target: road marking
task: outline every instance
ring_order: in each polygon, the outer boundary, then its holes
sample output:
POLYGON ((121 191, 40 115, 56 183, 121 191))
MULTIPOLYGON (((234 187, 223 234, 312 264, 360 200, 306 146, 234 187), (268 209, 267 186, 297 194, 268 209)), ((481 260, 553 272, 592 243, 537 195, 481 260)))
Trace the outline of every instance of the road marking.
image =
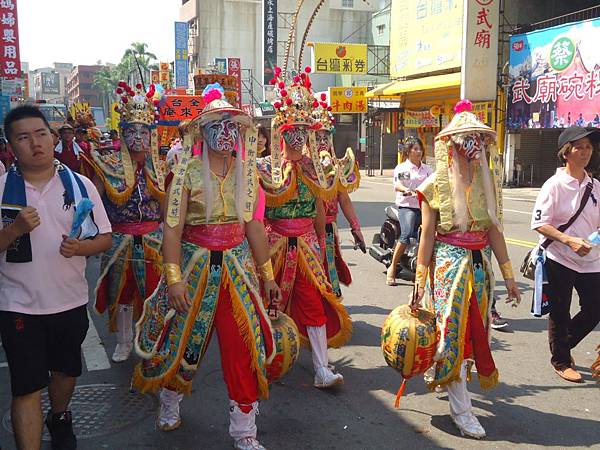
POLYGON ((530 215, 533 213, 530 211, 523 211, 510 209, 504 208, 503 211, 506 212, 520 213, 521 214, 530 215))
POLYGON ((522 240, 510 238, 506 237, 505 240, 508 244, 529 248, 533 248, 538 244, 535 242, 522 240))
POLYGON ((111 366, 107 356, 105 348, 102 344, 92 319, 88 310, 89 328, 86 337, 82 345, 82 349, 86 365, 88 371, 102 370, 109 369, 111 366))

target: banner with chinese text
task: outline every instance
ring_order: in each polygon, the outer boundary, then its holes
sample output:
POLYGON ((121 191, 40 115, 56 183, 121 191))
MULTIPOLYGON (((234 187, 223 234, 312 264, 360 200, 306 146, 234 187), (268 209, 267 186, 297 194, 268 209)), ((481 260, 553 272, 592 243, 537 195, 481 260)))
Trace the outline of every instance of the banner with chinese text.
POLYGON ((189 85, 189 75, 188 52, 189 26, 187 22, 175 22, 175 58, 174 62, 175 76, 175 88, 183 88, 187 89, 189 85))
POLYGON ((461 67, 461 50, 463 30, 463 0, 405 0, 391 2, 390 37, 390 78, 396 78, 461 67))
POLYGON ((1 38, 0 49, 0 78, 5 78, 12 79, 21 77, 21 65, 19 49, 18 23, 17 8, 17 0, 2 0, 0 3, 0 34, 1 38))
POLYGON ((581 22, 562 25, 518 35, 510 36, 510 55, 507 126, 512 129, 527 128, 561 128, 573 126, 587 126, 600 127, 600 46, 600 18, 581 22))
POLYGON ((363 74, 367 74, 368 69, 367 64, 367 44, 327 43, 309 43, 308 45, 312 47, 312 67, 315 73, 363 74))
POLYGON ((263 82, 264 86, 268 86, 274 75, 274 69, 277 65, 277 29, 278 25, 277 16, 277 0, 263 0, 263 82))
POLYGON ((403 118, 404 120, 404 128, 412 128, 435 127, 439 127, 439 118, 432 115, 429 110, 425 111, 417 111, 405 110, 403 118))
POLYGON ((366 87, 329 87, 329 99, 333 114, 364 113, 368 112, 367 111, 366 87))
POLYGON ((232 106, 240 108, 242 104, 242 94, 241 90, 242 86, 241 79, 242 74, 241 73, 241 58, 227 58, 227 71, 229 75, 236 77, 236 81, 237 93, 238 102, 232 106))
POLYGON ((160 115, 159 120, 159 125, 178 125, 179 122, 183 120, 191 120, 197 117, 203 109, 204 103, 200 96, 185 95, 175 96, 167 95, 165 104, 159 108, 160 115))

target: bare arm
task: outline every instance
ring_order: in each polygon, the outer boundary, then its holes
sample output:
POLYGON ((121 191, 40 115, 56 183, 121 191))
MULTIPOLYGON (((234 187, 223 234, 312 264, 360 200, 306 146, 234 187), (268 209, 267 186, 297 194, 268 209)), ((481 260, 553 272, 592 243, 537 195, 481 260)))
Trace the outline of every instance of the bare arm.
POLYGON ((513 298, 516 302, 513 306, 517 306, 521 300, 520 292, 517 286, 514 278, 514 274, 511 273, 512 276, 507 276, 501 266, 511 262, 508 253, 505 239, 503 233, 499 230, 497 226, 493 226, 488 232, 488 239, 493 252, 503 272, 503 276, 507 290, 508 296, 507 302, 511 302, 513 298))
POLYGON ((569 246, 573 252, 577 253, 580 256, 584 256, 588 254, 593 246, 584 239, 571 236, 559 231, 560 230, 549 224, 545 224, 534 230, 546 237, 565 245, 569 246))
POLYGON ((347 192, 344 191, 339 193, 338 198, 339 203, 343 213, 348 222, 351 223, 352 219, 357 218, 356 212, 353 205, 349 195, 347 192))
POLYGON ((84 256, 84 257, 96 255, 106 251, 112 247, 112 233, 105 233, 104 234, 100 234, 91 239, 79 240, 75 238, 69 238, 64 234, 60 249, 60 253, 67 258, 74 256, 84 256))
POLYGON ((13 222, 13 224, 9 225, 5 228, 0 229, 0 252, 3 252, 7 250, 9 246, 23 234, 15 227, 13 222))
POLYGON ((4 228, 0 229, 0 252, 6 251, 11 244, 20 237, 36 228, 41 222, 38 214, 34 207, 29 206, 22 209, 17 215, 13 223, 4 228))
MULTIPOLYGON (((265 228, 263 222, 256 220, 252 220, 245 225, 246 234, 253 256, 254 260, 259 268, 259 274, 263 273, 260 267, 265 265, 267 262, 270 267, 270 252, 265 228)), ((270 305, 278 309, 280 305, 281 293, 278 286, 272 278, 272 280, 264 279, 261 275, 264 291, 267 294, 270 305)))
POLYGON ((437 221, 437 213, 429 206, 428 202, 424 199, 421 204, 422 219, 421 230, 417 259, 417 264, 420 265, 429 266, 432 258, 435 239, 435 232, 437 221))

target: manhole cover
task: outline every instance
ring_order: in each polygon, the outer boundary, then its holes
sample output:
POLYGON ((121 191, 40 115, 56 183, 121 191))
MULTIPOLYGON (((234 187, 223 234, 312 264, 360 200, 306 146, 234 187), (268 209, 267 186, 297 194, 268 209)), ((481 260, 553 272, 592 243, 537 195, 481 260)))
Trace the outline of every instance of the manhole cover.
MULTIPOLYGON (((71 402, 71 406, 74 422, 74 431, 78 439, 82 439, 111 434, 112 433, 125 428, 142 420, 156 411, 156 402, 153 396, 143 395, 136 392, 132 393, 127 388, 109 384, 92 384, 88 385, 76 386, 71 402)), ((5 429, 12 433, 12 425, 9 410, 3 416, 2 423, 5 429)), ((42 409, 45 415, 49 407, 49 399, 46 391, 42 395, 42 409)), ((45 426, 43 440, 50 441, 50 437, 45 426)))

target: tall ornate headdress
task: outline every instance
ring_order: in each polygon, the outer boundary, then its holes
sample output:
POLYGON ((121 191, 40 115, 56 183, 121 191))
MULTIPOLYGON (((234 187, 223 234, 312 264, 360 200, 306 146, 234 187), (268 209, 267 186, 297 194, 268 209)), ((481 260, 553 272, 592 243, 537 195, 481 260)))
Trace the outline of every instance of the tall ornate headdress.
POLYGON ((120 126, 130 123, 138 123, 150 126, 155 127, 158 121, 159 115, 158 106, 161 100, 156 96, 158 95, 154 84, 150 85, 148 92, 145 91, 143 85, 139 83, 133 88, 129 86, 126 82, 120 81, 115 91, 120 97, 119 105, 115 107, 115 111, 120 114, 120 126))
POLYGON ((454 108, 455 115, 450 122, 435 138, 436 178, 440 197, 449 200, 440 204, 440 225, 442 229, 449 230, 453 227, 453 209, 452 202, 453 194, 450 183, 450 175, 455 148, 463 143, 466 136, 476 133, 480 135, 484 144, 481 157, 479 158, 487 205, 488 216, 500 228, 502 219, 502 162, 497 150, 496 141, 496 132, 491 128, 480 121, 476 115, 472 113, 472 103, 468 100, 460 100, 454 108), (486 149, 489 154, 489 162, 486 154, 486 149))

